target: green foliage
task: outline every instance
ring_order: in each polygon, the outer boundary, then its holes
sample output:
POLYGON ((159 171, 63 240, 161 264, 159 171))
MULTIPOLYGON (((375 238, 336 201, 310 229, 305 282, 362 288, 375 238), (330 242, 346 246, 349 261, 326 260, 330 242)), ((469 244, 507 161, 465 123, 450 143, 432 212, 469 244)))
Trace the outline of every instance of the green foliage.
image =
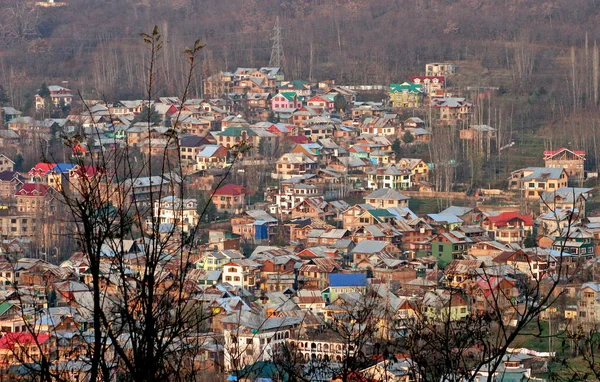
POLYGON ((161 117, 153 106, 150 107, 144 106, 140 113, 136 114, 133 120, 132 119, 132 124, 139 122, 141 122, 153 124, 157 124, 161 122, 161 117))
POLYGON ((57 302, 57 295, 55 290, 53 288, 48 294, 47 298, 49 307, 55 307, 57 302))
POLYGON ((275 123, 279 123, 280 121, 280 120, 279 116, 272 111, 269 114, 268 119, 267 117, 268 122, 275 123))
POLYGON ((335 96, 334 101, 335 107, 337 111, 344 112, 346 111, 348 104, 347 100, 345 98, 342 94, 339 93, 335 96))
POLYGON ((402 139, 402 140, 405 144, 409 144, 413 142, 414 142, 415 139, 413 135, 408 131, 406 131, 403 136, 402 139))
POLYGON ((46 99, 50 97, 50 92, 45 82, 43 82, 39 90, 38 95, 43 98, 46 99))
POLYGON ((4 105, 10 102, 10 100, 3 86, 1 84, 0 87, 0 106, 4 105))
POLYGON ((525 239, 524 240, 523 244, 525 248, 532 248, 537 247, 537 244, 535 239, 529 231, 525 239))
POLYGON ((392 149, 398 159, 401 155, 401 144, 400 140, 396 138, 393 143, 392 145, 392 149))
POLYGON ((211 201, 210 195, 204 192, 199 192, 197 196, 197 211, 199 218, 206 207, 206 210, 202 219, 202 222, 210 223, 215 220, 218 214, 215 204, 211 201))
POLYGON ((22 155, 21 154, 17 154, 14 159, 15 164, 14 165, 14 170, 17 171, 23 171, 23 165, 24 159, 22 155))

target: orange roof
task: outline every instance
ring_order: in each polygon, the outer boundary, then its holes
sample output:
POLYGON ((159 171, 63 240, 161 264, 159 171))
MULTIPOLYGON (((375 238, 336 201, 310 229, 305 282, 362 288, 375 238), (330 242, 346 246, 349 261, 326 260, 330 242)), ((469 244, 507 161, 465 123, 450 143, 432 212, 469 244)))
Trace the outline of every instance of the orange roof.
POLYGON ((237 185, 232 184, 228 184, 228 185, 223 186, 214 191, 214 195, 232 195, 236 196, 239 195, 248 194, 249 192, 244 187, 237 185))

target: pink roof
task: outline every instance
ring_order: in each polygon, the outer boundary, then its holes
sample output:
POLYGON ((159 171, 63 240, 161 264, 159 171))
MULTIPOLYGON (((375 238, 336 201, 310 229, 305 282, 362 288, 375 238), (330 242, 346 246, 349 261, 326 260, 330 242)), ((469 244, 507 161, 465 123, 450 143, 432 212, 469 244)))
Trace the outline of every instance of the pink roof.
POLYGON ((526 215, 521 215, 516 212, 504 212, 495 216, 490 216, 486 219, 492 222, 497 226, 505 226, 509 222, 515 219, 519 219, 523 221, 526 226, 533 226, 533 217, 526 215))
POLYGON ((232 184, 228 184, 228 185, 223 186, 216 190, 215 191, 214 195, 240 195, 247 194, 248 192, 244 187, 237 185, 232 184))
POLYGON ((437 79, 441 82, 439 83, 444 83, 445 81, 445 77, 443 76, 413 76, 409 77, 409 79, 413 84, 415 79, 419 79, 422 81, 426 79, 433 80, 433 79, 437 79))
POLYGON ((37 343, 41 344, 47 341, 51 336, 47 334, 38 334, 35 338, 32 333, 22 332, 17 333, 13 332, 4 335, 0 340, 0 349, 12 349, 16 345, 28 345, 35 344, 37 338, 37 343))
POLYGON ((25 183, 16 193, 17 196, 44 196, 47 194, 50 187, 49 185, 38 183, 25 183))

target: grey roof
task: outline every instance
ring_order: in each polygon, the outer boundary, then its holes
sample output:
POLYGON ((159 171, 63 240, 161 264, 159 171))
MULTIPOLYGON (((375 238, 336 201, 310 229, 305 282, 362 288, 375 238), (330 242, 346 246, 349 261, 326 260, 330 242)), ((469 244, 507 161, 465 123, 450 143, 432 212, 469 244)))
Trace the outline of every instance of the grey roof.
POLYGON ((266 212, 262 210, 247 210, 245 213, 251 217, 257 220, 267 222, 265 223, 277 222, 277 220, 266 212))
POLYGON ((352 253, 377 253, 383 251, 386 246, 391 243, 385 241, 365 240, 361 240, 357 245, 352 251, 352 253))
POLYGON ((585 199, 593 189, 589 188, 580 188, 565 187, 554 190, 556 191, 548 191, 543 193, 542 196, 543 201, 548 202, 554 202, 555 197, 560 197, 566 203, 572 203, 576 200, 583 195, 585 199))
POLYGON ((402 200, 408 200, 409 198, 401 193, 394 189, 386 188, 381 188, 371 193, 364 198, 367 199, 371 199, 402 200))
POLYGON ((543 179, 560 179, 561 174, 565 171, 563 168, 556 168, 534 167, 527 167, 518 171, 532 172, 530 174, 525 176, 520 179, 523 181, 543 179))
POLYGON ((444 210, 439 213, 439 215, 451 215, 458 216, 456 217, 462 216, 474 210, 470 207, 452 206, 450 206, 444 210))
POLYGON ((455 223, 461 223, 464 221, 455 215, 449 214, 443 214, 439 213, 441 214, 428 214, 427 216, 436 222, 441 223, 446 223, 450 224, 455 223))

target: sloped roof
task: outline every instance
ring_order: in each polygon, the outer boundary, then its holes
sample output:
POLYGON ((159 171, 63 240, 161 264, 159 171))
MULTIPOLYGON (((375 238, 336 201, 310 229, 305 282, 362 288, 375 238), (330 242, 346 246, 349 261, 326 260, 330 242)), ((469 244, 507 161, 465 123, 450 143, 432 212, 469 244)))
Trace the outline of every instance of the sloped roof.
POLYGON ((389 242, 385 241, 365 240, 361 240, 352 251, 352 253, 370 253, 374 254, 375 253, 382 252, 389 243, 389 242))
POLYGON ((374 199, 397 200, 408 200, 409 198, 401 193, 394 189, 388 188, 381 188, 365 196, 365 199, 374 199))
POLYGON ((337 287, 356 286, 361 287, 367 285, 367 279, 365 274, 329 274, 329 283, 331 287, 337 287))
POLYGON ((230 184, 223 186, 214 191, 214 195, 240 195, 247 194, 248 192, 244 187, 237 185, 233 184, 230 184))
POLYGON ((486 219, 492 222, 497 226, 504 226, 508 224, 511 220, 518 219, 523 221, 525 225, 529 226, 533 226, 534 222, 532 217, 527 215, 522 215, 516 212, 504 212, 494 216, 488 216, 486 219))

